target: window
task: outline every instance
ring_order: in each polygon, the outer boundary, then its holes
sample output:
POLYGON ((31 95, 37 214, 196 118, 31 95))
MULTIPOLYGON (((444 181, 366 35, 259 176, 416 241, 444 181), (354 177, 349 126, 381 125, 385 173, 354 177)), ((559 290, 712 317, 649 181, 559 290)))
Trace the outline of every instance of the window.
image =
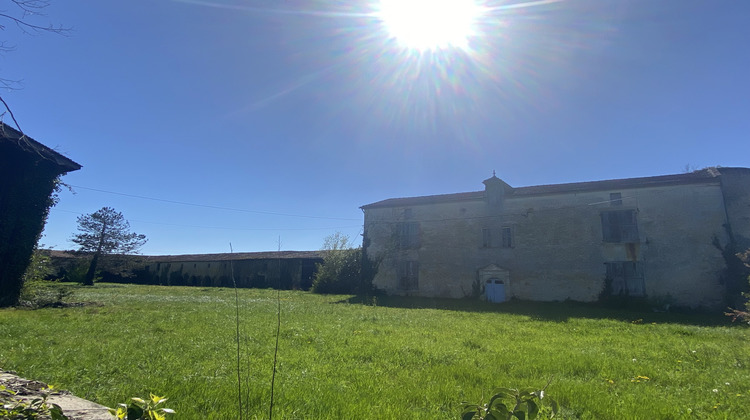
POLYGON ((609 262, 605 263, 606 267, 606 274, 607 278, 610 283, 610 291, 611 295, 641 296, 645 296, 645 288, 643 270, 641 262, 626 261, 624 262, 609 262))
POLYGON ((418 261, 401 261, 399 264, 399 283, 398 285, 401 290, 418 290, 418 279, 419 265, 418 261))
POLYGON ((502 242, 501 246, 504 248, 510 248, 513 246, 512 237, 512 231, 510 227, 502 227, 501 230, 502 242))
POLYGON ((418 222, 403 222, 398 224, 398 244, 400 249, 416 249, 420 247, 420 226, 418 222))
POLYGON ((603 236, 604 242, 623 243, 628 243, 639 242, 636 214, 636 210, 619 210, 617 211, 606 211, 601 213, 601 217, 603 236))
POLYGON ((411 219, 413 216, 413 212, 411 208, 405 208, 403 213, 404 217, 404 219, 411 219))
POLYGON ((487 248, 492 247, 492 240, 491 229, 487 228, 483 228, 482 231, 483 236, 482 243, 482 247, 487 248))
POLYGON ((513 248, 513 242, 512 227, 502 227, 500 228, 482 228, 482 248, 496 248, 500 247, 505 248, 513 248))
POLYGON ((610 193, 610 206, 621 206, 622 204, 622 197, 621 193, 610 193))

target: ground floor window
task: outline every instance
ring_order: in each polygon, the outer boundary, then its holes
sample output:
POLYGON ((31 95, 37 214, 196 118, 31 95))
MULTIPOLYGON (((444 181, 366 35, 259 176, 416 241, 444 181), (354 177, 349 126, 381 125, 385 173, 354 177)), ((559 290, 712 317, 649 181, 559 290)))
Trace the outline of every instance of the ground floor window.
POLYGON ((418 290, 418 281, 419 265, 418 261, 401 261, 399 264, 399 288, 402 290, 418 290))
POLYGON ((625 261, 609 262, 605 263, 607 280, 610 286, 610 295, 645 296, 645 285, 644 280, 643 267, 641 262, 625 261))

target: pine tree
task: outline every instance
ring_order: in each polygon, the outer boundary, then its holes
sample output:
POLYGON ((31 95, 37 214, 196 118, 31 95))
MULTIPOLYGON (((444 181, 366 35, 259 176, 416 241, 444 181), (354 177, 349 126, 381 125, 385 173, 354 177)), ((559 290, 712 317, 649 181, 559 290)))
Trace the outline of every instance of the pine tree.
POLYGON ((115 253, 128 254, 137 252, 147 241, 145 235, 130 232, 130 226, 121 213, 110 207, 104 207, 94 213, 78 217, 78 229, 82 233, 75 234, 70 240, 79 245, 79 252, 94 253, 84 280, 84 285, 92 285, 95 275, 98 262, 101 256, 115 253))

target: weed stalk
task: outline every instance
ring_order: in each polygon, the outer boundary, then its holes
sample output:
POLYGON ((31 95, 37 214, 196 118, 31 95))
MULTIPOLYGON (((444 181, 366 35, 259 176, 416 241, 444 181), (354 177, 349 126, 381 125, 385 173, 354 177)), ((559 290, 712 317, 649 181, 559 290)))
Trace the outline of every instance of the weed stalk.
POLYGON ((237 352, 236 356, 237 366, 237 377, 238 397, 239 419, 241 420, 243 417, 242 390, 241 369, 241 341, 240 330, 239 301, 239 297, 237 285, 234 274, 233 268, 233 250, 231 242, 229 243, 230 249, 230 255, 232 255, 230 259, 230 271, 235 293, 235 315, 237 352))

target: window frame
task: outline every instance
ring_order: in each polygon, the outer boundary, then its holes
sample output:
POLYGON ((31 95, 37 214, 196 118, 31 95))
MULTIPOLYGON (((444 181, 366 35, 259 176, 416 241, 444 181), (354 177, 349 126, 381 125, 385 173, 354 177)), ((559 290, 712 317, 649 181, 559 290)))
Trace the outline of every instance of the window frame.
POLYGON ((515 244, 514 235, 514 230, 512 226, 505 225, 497 227, 486 227, 482 228, 482 237, 481 248, 500 248, 507 249, 514 248, 515 244))
POLYGON ((640 241, 637 219, 637 210, 633 209, 625 209, 621 210, 607 210, 600 213, 602 232, 602 238, 605 243, 636 243, 640 241))
POLYGON ((421 228, 420 223, 411 221, 412 222, 398 222, 397 227, 398 249, 417 249, 421 247, 421 228))

